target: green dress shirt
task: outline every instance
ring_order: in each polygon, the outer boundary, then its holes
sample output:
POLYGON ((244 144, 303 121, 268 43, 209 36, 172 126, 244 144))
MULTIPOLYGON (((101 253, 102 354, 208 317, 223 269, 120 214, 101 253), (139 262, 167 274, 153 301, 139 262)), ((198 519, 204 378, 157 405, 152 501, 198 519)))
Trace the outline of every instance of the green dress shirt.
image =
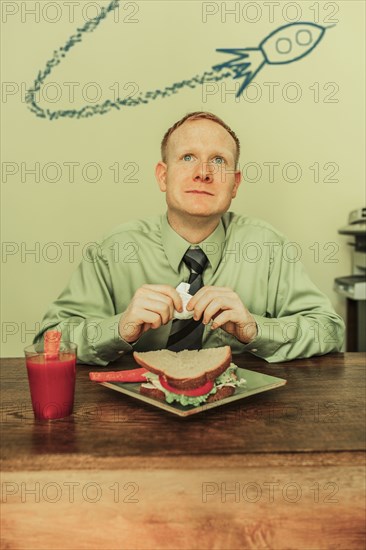
MULTIPOLYGON (((209 261, 203 275, 203 285, 228 287, 234 290, 254 317, 258 327, 258 336, 248 344, 244 344, 220 328, 211 331, 209 323, 204 329, 202 347, 206 348, 230 345, 233 353, 249 352, 271 363, 339 351, 343 343, 344 325, 342 318, 335 313, 328 298, 319 291, 306 274, 300 261, 298 248, 281 234, 264 221, 226 212, 217 227, 205 240, 198 244, 206 254, 209 261)), ((121 338, 118 331, 119 320, 138 288, 145 284, 166 284, 175 287, 182 281, 188 282, 189 270, 182 260, 185 252, 192 245, 172 229, 165 213, 159 216, 125 223, 114 230, 101 242, 89 248, 87 256, 78 267, 66 288, 50 307, 42 322, 42 328, 33 341, 39 341, 46 330, 53 328, 62 331, 62 340, 70 340, 78 344, 78 362, 105 366, 127 352, 157 350, 166 347, 172 321, 161 327, 147 331, 132 345, 121 338)))

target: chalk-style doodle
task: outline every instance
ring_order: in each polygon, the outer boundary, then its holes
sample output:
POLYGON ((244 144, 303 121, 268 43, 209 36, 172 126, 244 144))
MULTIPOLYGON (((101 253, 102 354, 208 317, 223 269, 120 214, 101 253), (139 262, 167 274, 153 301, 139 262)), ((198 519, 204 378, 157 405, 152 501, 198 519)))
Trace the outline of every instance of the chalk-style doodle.
POLYGON ((302 23, 297 22, 288 24, 281 27, 271 33, 259 44, 258 48, 248 48, 218 49, 215 51, 236 55, 235 58, 213 67, 214 70, 220 70, 229 68, 234 70, 234 78, 245 78, 236 95, 240 95, 266 63, 274 65, 291 63, 300 59, 307 55, 318 45, 324 34, 326 28, 313 23, 306 22, 302 23))
POLYGON ((145 104, 160 97, 164 98, 176 93, 181 89, 186 87, 193 88, 204 83, 217 82, 226 78, 244 79, 237 92, 238 97, 255 77, 265 64, 274 65, 291 63, 308 55, 320 42, 327 28, 310 22, 298 22, 285 25, 272 32, 259 44, 258 48, 243 48, 217 49, 216 51, 235 55, 236 57, 220 64, 213 65, 212 69, 187 80, 182 80, 164 88, 142 93, 134 97, 118 98, 114 101, 109 99, 100 104, 92 105, 86 105, 79 109, 57 110, 44 109, 37 104, 38 94, 47 78, 56 66, 60 64, 73 47, 82 41, 85 34, 93 32, 108 14, 119 7, 119 0, 112 0, 107 7, 103 7, 98 15, 77 29, 77 33, 71 36, 64 45, 54 51, 53 56, 46 64, 45 68, 39 72, 31 88, 27 90, 25 99, 29 108, 36 116, 44 119, 55 120, 59 118, 87 118, 98 114, 102 115, 114 110, 119 110, 123 107, 137 106, 141 104, 145 104))

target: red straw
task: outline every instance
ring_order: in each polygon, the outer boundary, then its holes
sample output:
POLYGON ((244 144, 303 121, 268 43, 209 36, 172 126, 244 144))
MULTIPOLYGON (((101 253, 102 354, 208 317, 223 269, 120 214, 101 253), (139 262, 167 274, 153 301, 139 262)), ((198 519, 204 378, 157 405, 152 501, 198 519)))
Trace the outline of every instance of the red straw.
POLYGON ((61 339, 61 332, 54 330, 50 330, 45 333, 44 340, 44 351, 46 360, 51 359, 57 359, 59 354, 60 345, 61 339))

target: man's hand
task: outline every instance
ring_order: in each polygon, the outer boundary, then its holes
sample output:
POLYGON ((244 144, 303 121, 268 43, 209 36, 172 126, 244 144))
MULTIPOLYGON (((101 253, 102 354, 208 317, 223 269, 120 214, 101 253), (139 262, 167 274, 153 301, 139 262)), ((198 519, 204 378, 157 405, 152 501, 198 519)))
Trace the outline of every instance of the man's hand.
POLYGON ((156 329, 163 325, 167 324, 173 317, 174 309, 180 312, 183 310, 182 300, 175 288, 169 285, 145 284, 136 291, 128 307, 120 319, 119 326, 119 333, 122 339, 130 343, 135 341, 145 332, 150 329, 156 329))
POLYGON ((213 321, 211 328, 214 329, 220 327, 243 343, 248 343, 256 337, 257 333, 257 326, 253 317, 244 305, 239 297, 231 288, 210 286, 204 286, 191 298, 187 305, 187 310, 194 310, 194 319, 198 320, 203 316, 202 322, 207 325, 212 319, 213 321))

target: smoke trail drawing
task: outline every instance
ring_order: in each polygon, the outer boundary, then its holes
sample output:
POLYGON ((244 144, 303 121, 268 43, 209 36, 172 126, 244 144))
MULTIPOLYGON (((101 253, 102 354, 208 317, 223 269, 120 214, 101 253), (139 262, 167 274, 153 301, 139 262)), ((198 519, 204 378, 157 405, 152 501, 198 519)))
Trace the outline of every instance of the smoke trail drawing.
POLYGON ((44 83, 55 67, 61 63, 75 45, 82 42, 84 35, 94 31, 108 14, 119 7, 119 0, 112 0, 107 7, 103 7, 98 15, 79 28, 76 33, 69 38, 65 45, 54 51, 53 57, 47 62, 45 68, 39 72, 31 88, 27 90, 25 99, 28 107, 35 116, 53 121, 59 118, 87 118, 98 114, 102 115, 114 110, 148 103, 158 98, 164 98, 176 93, 183 88, 194 88, 205 83, 221 81, 226 78, 243 79, 237 92, 238 97, 266 64, 273 65, 281 65, 298 61, 313 51, 323 37, 325 32, 329 27, 325 27, 309 22, 302 22, 290 23, 275 30, 262 40, 257 48, 252 47, 244 48, 217 49, 218 52, 232 55, 234 57, 222 63, 214 65, 211 69, 189 79, 174 83, 161 89, 140 93, 137 97, 118 98, 114 101, 108 100, 96 105, 87 105, 79 109, 57 110, 44 109, 38 105, 36 96, 44 83))

